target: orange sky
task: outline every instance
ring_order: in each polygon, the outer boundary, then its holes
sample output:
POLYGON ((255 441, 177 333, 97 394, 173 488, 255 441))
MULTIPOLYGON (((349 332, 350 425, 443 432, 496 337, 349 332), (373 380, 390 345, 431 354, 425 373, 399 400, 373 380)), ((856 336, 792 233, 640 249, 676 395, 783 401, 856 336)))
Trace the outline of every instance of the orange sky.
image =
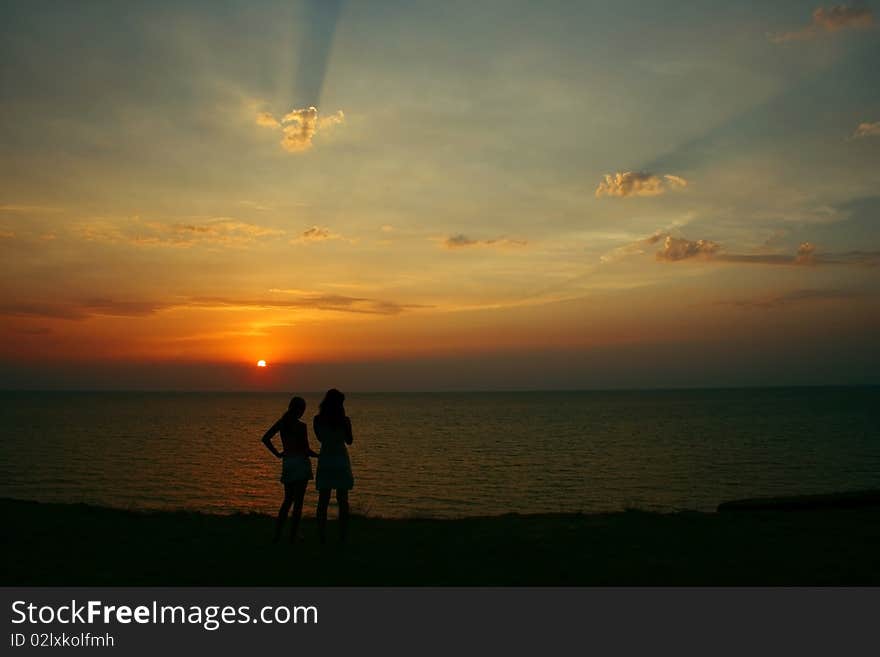
POLYGON ((457 387, 729 385, 764 383, 876 382, 880 240, 880 90, 876 61, 880 46, 871 12, 840 13, 831 27, 794 2, 744 13, 721 3, 710 11, 683 4, 655 16, 636 3, 618 7, 527 4, 502 14, 416 3, 391 13, 349 2, 339 11, 294 2, 255 7, 233 4, 199 10, 174 6, 38 11, 23 5, 3 9, 4 83, 0 99, 0 254, 4 275, 0 284, 0 386, 5 387, 320 387, 327 380, 371 389, 457 387))

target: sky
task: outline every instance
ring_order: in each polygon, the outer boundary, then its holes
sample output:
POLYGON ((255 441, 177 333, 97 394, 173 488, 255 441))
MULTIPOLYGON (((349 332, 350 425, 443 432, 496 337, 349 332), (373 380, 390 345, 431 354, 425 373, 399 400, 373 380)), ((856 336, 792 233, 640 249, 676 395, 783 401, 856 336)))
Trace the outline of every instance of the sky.
POLYGON ((829 6, 802 2, 342 2, 34 2, 3 2, 0 32, 0 387, 77 389, 392 390, 611 388, 880 383, 880 19, 869 4, 829 6))

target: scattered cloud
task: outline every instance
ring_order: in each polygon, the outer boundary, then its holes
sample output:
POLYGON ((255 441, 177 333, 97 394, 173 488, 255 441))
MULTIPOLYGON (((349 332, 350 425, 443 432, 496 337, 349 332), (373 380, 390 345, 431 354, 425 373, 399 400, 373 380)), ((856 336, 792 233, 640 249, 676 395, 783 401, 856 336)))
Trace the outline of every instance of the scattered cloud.
POLYGON ((284 115, 280 120, 275 118, 271 113, 265 112, 258 113, 255 120, 257 125, 282 130, 281 146, 289 152, 303 152, 312 148, 314 136, 320 132, 326 131, 345 122, 344 113, 340 110, 327 116, 320 116, 316 107, 312 106, 307 108, 295 109, 284 115))
POLYGON ((837 253, 820 253, 815 245, 809 242, 804 242, 800 244, 794 254, 770 253, 738 254, 724 251, 722 245, 707 239, 691 240, 664 232, 658 232, 646 238, 619 247, 600 257, 602 263, 611 263, 626 257, 646 253, 652 245, 662 242, 662 246, 655 254, 655 260, 663 262, 676 262, 693 259, 716 263, 806 266, 842 265, 880 266, 880 251, 853 251, 837 253))
POLYGON ((0 204, 0 213, 38 214, 47 213, 53 213, 62 212, 61 208, 49 206, 18 204, 0 204))
POLYGON ((657 260, 666 261, 677 261, 701 256, 708 257, 712 256, 720 249, 720 245, 714 241, 700 239, 695 241, 675 237, 667 235, 664 240, 663 247, 656 254, 657 260))
POLYGON ((680 189, 688 186, 688 181, 682 177, 669 174, 661 175, 645 172, 636 172, 628 171, 611 174, 606 174, 595 191, 595 197, 600 198, 604 196, 623 198, 633 196, 654 196, 662 194, 670 190, 680 189))
POLYGON ((880 121, 872 123, 863 122, 859 124, 852 136, 852 138, 880 137, 880 121))
POLYGON ((243 310, 248 309, 305 309, 362 314, 385 315, 396 315, 409 310, 430 307, 418 304, 404 304, 380 299, 339 295, 313 294, 302 294, 298 290, 295 298, 238 298, 216 297, 189 297, 167 302, 127 300, 121 301, 109 298, 99 298, 69 302, 13 301, 0 305, 0 316, 36 317, 80 321, 96 316, 131 317, 146 317, 172 308, 207 308, 243 310))
POLYGON ((337 295, 304 295, 294 299, 244 299, 217 297, 203 297, 191 299, 186 305, 207 307, 240 308, 297 309, 310 309, 361 314, 388 315, 396 315, 408 310, 428 307, 417 304, 403 304, 378 299, 337 295))
POLYGON ((837 5, 829 8, 817 8, 813 13, 813 25, 829 31, 836 31, 842 29, 856 27, 867 27, 873 24, 873 17, 871 9, 863 7, 853 7, 845 5, 837 5))
POLYGON ((281 236, 285 231, 224 217, 199 222, 169 223, 142 220, 138 216, 125 221, 94 220, 80 224, 73 230, 85 240, 129 244, 141 246, 165 246, 187 248, 199 244, 233 246, 240 246, 261 239, 281 236))
POLYGON ((259 112, 256 116, 255 122, 258 126, 267 127, 280 128, 281 124, 271 113, 267 112, 259 112))
POLYGON ((65 303, 47 302, 12 302, 0 305, 0 315, 7 316, 14 316, 37 317, 72 320, 83 320, 93 316, 140 317, 153 314, 170 307, 174 304, 145 301, 119 301, 103 298, 98 298, 81 301, 65 303))
POLYGON ((346 239, 340 234, 333 232, 328 228, 315 225, 305 230, 298 236, 290 241, 293 244, 303 244, 335 240, 346 239))
POLYGON ((871 9, 863 7, 854 7, 846 5, 837 5, 828 8, 820 7, 813 11, 811 24, 798 30, 768 35, 771 41, 778 43, 797 41, 811 40, 824 34, 836 32, 847 29, 861 29, 873 27, 873 15, 871 9))
POLYGON ((273 209, 271 206, 263 204, 259 202, 250 200, 241 200, 238 204, 254 210, 261 211, 267 211, 273 209))
POLYGON ((523 240, 509 239, 504 237, 492 239, 479 240, 471 238, 463 234, 456 234, 446 238, 442 242, 442 246, 448 249, 459 249, 473 247, 517 248, 526 246, 527 242, 523 240))
POLYGON ((616 248, 600 257, 600 261, 604 263, 611 263, 629 256, 644 254, 648 248, 662 240, 666 237, 666 233, 658 232, 646 238, 616 248))
POLYGON ((768 310, 781 308, 795 304, 800 304, 815 301, 826 301, 845 300, 860 297, 861 294, 851 291, 835 289, 801 289, 750 299, 717 302, 717 305, 726 305, 752 309, 768 310))

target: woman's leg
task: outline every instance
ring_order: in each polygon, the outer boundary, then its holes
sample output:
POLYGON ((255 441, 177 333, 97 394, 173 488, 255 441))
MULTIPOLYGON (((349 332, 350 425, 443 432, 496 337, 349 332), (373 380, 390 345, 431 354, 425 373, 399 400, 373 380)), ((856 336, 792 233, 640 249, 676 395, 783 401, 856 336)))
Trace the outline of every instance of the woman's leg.
POLYGON ((298 527, 302 514, 307 481, 302 481, 292 485, 294 490, 293 509, 291 518, 290 539, 292 543, 296 540, 298 527))
POLYGON ((285 495, 280 507, 277 519, 274 540, 276 543, 280 538, 284 523, 291 506, 294 500, 294 488, 292 484, 284 483, 285 495))
POLYGON ((317 522, 320 542, 323 544, 326 539, 326 531, 327 515, 331 493, 331 489, 320 489, 317 508, 317 522))
POLYGON ((337 489, 336 495, 339 511, 339 538, 342 543, 346 540, 349 516, 349 510, 348 489, 337 489))

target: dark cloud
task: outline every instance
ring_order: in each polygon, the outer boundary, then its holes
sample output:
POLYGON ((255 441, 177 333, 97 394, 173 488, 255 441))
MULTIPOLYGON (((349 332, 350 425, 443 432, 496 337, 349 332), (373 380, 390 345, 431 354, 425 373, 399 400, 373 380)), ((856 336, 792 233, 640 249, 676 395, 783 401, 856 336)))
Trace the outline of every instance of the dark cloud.
POLYGON ((458 249, 470 247, 496 247, 500 248, 511 247, 523 247, 527 245, 526 240, 520 240, 510 239, 502 237, 493 239, 479 240, 471 238, 463 234, 456 234, 446 238, 441 244, 448 249, 458 249))
POLYGON ((738 300, 719 302, 719 305, 727 305, 746 308, 759 309, 775 309, 795 304, 817 301, 847 300, 864 296, 858 292, 836 289, 801 289, 753 299, 738 300))
POLYGON ((0 305, 0 316, 40 317, 80 321, 95 316, 139 317, 152 315, 171 308, 186 307, 230 307, 280 309, 311 309, 359 314, 396 315, 408 310, 429 307, 417 304, 402 304, 386 300, 338 295, 303 295, 296 298, 282 299, 231 298, 223 297, 198 297, 183 299, 177 302, 124 301, 102 298, 66 303, 36 302, 13 302, 0 305))
POLYGON ((827 8, 821 7, 813 11, 811 24, 798 30, 769 35, 771 40, 777 43, 810 40, 829 32, 836 32, 847 29, 868 28, 873 26, 873 16, 871 8, 861 7, 854 7, 846 5, 835 5, 827 8))
POLYGON ((285 309, 311 309, 362 314, 393 315, 399 314, 407 310, 428 307, 417 304, 401 304, 394 302, 375 299, 340 295, 306 295, 291 299, 258 299, 211 297, 200 297, 191 299, 184 305, 210 307, 251 307, 285 309))

